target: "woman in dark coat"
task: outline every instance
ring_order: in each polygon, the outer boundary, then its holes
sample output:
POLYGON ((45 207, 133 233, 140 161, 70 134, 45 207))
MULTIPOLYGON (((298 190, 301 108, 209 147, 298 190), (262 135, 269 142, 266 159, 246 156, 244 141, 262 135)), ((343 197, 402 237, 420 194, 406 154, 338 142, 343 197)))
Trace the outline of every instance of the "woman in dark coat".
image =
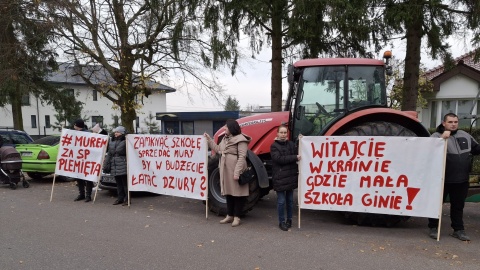
POLYGON ((127 194, 128 190, 127 181, 127 169, 126 152, 125 129, 123 126, 119 126, 113 130, 114 136, 108 145, 108 149, 104 164, 104 172, 109 173, 114 176, 117 184, 117 200, 112 204, 116 205, 120 204, 127 205, 128 203, 128 199, 127 194))
POLYGON ((300 155, 297 154, 297 150, 294 142, 288 140, 288 128, 284 125, 280 125, 277 131, 277 137, 272 145, 270 150, 273 165, 272 170, 273 189, 277 192, 277 206, 279 222, 279 229, 286 231, 292 226, 293 198, 293 192, 296 187, 297 189, 298 181, 298 168, 297 161, 300 160, 300 155), (287 218, 285 221, 285 206, 286 205, 287 218))

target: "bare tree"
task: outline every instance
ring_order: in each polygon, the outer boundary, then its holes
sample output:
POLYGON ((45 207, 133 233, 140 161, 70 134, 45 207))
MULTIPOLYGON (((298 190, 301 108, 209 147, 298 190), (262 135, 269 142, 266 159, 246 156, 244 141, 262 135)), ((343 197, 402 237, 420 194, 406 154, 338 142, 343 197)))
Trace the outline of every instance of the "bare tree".
POLYGON ((136 112, 142 105, 137 101, 149 95, 158 85, 158 79, 165 83, 176 81, 180 87, 193 88, 218 99, 223 90, 212 71, 224 65, 234 70, 237 63, 237 51, 234 43, 230 42, 230 37, 205 33, 202 23, 203 19, 198 17, 204 8, 201 0, 136 0, 132 1, 112 0, 89 1, 85 0, 51 0, 50 4, 51 10, 50 19, 58 26, 57 31, 62 48, 70 59, 79 64, 78 73, 88 85, 103 95, 121 109, 121 123, 129 130, 133 130, 133 122, 136 117, 136 112), (168 76, 174 76, 173 80, 168 76))

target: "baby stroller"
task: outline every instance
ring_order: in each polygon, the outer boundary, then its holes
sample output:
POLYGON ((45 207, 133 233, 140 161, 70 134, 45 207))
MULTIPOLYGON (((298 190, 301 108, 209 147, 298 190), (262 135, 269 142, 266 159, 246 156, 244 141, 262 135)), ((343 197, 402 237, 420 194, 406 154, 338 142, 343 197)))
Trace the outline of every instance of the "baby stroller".
POLYGON ((14 147, 8 146, 2 146, 0 149, 0 184, 9 184, 11 189, 16 189, 18 183, 21 181, 24 188, 28 188, 30 184, 26 181, 21 169, 22 167, 22 160, 20 154, 14 147))

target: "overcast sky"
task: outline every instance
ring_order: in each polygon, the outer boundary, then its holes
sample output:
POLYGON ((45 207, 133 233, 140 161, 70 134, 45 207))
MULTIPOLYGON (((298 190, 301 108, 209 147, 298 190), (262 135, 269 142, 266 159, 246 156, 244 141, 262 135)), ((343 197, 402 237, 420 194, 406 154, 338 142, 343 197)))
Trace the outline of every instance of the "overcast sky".
MULTIPOLYGON (((270 54, 269 50, 265 50, 259 55, 255 57, 258 59, 249 59, 241 60, 239 69, 234 78, 227 71, 222 77, 221 82, 227 91, 227 95, 230 95, 238 100, 241 108, 244 109, 249 105, 270 106, 270 79, 271 73, 270 54)), ((178 89, 176 93, 167 93, 167 112, 195 111, 223 111, 223 107, 216 102, 206 97, 200 98, 200 95, 193 95, 193 99, 189 100, 182 89, 178 89)), ((471 46, 463 44, 458 38, 450 40, 452 47, 452 56, 456 58, 472 50, 471 46)), ((430 69, 442 64, 440 60, 433 60, 427 54, 423 53, 421 62, 429 69, 430 69)), ((399 59, 403 59, 405 55, 405 47, 402 43, 392 48, 385 48, 385 50, 391 50, 395 58, 399 59)), ((287 83, 285 78, 283 84, 283 98, 286 99, 287 87, 287 83)), ((382 59, 383 50, 377 57, 377 59, 382 59)), ((422 51, 426 51, 425 47, 422 51)))

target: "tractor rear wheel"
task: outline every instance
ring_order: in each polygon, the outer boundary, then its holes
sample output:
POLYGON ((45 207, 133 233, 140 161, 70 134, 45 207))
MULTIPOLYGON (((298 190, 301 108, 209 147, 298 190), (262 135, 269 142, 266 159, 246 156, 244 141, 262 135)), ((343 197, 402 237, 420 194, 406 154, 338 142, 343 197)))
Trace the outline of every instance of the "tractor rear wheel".
MULTIPOLYGON (((226 215, 227 213, 226 198, 221 194, 220 181, 220 172, 218 167, 217 167, 211 171, 209 175, 208 186, 208 204, 209 210, 219 215, 226 215)), ((260 190, 261 190, 258 186, 258 180, 256 179, 249 184, 249 195, 246 199, 244 207, 242 212, 245 214, 253 208, 260 198, 260 190)))
MULTIPOLYGON (((344 133, 343 136, 393 136, 416 137, 417 135, 411 130, 396 123, 381 121, 375 122, 367 122, 351 128, 344 133)), ((350 212, 345 213, 346 217, 359 225, 380 226, 385 226, 389 227, 393 226, 401 221, 404 221, 410 218, 406 216, 402 216, 381 214, 350 212)))

